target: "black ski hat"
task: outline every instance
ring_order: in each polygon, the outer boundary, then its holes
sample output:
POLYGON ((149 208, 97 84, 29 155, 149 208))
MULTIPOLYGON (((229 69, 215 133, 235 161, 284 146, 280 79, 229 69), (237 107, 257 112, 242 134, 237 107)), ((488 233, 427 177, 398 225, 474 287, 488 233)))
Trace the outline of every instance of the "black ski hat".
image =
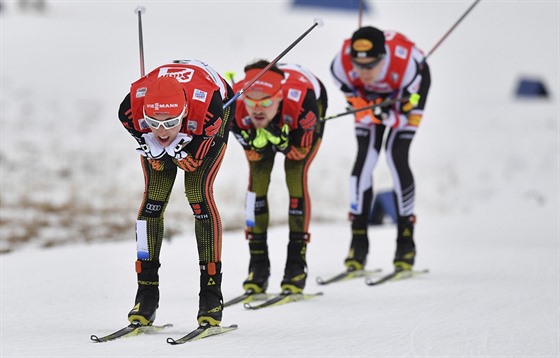
POLYGON ((384 33, 378 29, 370 26, 366 26, 359 29, 353 33, 351 41, 351 56, 354 58, 377 57, 386 54, 384 33))

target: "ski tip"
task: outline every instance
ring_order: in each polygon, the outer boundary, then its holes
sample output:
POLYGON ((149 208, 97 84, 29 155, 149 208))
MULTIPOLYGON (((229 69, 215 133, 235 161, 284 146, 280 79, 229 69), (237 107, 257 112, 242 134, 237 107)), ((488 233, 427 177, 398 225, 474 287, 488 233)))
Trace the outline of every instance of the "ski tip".
POLYGON ((166 342, 172 345, 176 345, 179 344, 176 340, 170 337, 168 337, 166 341, 168 341, 166 342))
POLYGON ((92 335, 91 334, 90 339, 93 341, 98 343, 101 342, 98 336, 94 335, 92 335))

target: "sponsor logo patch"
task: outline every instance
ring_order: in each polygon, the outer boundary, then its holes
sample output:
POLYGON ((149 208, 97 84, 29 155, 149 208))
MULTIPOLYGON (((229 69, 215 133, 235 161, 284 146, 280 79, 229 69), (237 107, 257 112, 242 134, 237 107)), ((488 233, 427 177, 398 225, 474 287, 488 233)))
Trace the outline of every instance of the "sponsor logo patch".
POLYGON ((139 119, 139 125, 142 130, 146 130, 149 129, 149 125, 147 123, 144 118, 140 118, 142 119, 139 119))
POLYGON ((194 203, 190 205, 193 212, 193 216, 198 220, 208 219, 210 217, 209 216, 204 206, 200 203, 194 203))
POLYGON ((366 39, 358 39, 352 44, 352 48, 357 52, 366 52, 371 50, 374 46, 372 42, 370 40, 366 39))
POLYGON ((207 92, 197 89, 195 89, 193 95, 192 99, 203 102, 205 102, 207 97, 207 92))
POLYGON ((293 122, 293 117, 289 115, 284 115, 283 117, 283 121, 285 124, 289 124, 290 126, 292 125, 294 121, 293 122))
POLYGON ((142 88, 138 88, 136 92, 136 98, 140 98, 145 96, 147 89, 146 87, 140 87, 142 88))
POLYGON ((289 89, 287 98, 294 101, 299 102, 301 95, 302 94, 300 90, 293 89, 289 89))
POLYGON ((141 215, 147 217, 153 218, 157 218, 160 217, 165 203, 164 201, 159 201, 147 199, 143 207, 141 215))
POLYGON ((293 196, 290 200, 289 215, 294 215, 299 216, 303 215, 303 201, 298 198, 293 198, 293 196))
POLYGON ((399 45, 397 45, 395 51, 395 56, 402 59, 406 59, 407 55, 408 55, 408 51, 406 48, 399 45))
POLYGON ((196 132, 198 125, 198 123, 196 121, 192 120, 188 120, 187 123, 187 129, 193 132, 196 132))
POLYGON ((266 196, 264 197, 258 197, 255 202, 254 209, 255 215, 262 214, 266 212, 267 208, 267 198, 266 196))
POLYGON ((158 110, 162 109, 177 108, 179 107, 179 104, 175 103, 163 103, 155 102, 157 103, 150 104, 146 104, 144 105, 148 108, 151 108, 157 111, 158 110))

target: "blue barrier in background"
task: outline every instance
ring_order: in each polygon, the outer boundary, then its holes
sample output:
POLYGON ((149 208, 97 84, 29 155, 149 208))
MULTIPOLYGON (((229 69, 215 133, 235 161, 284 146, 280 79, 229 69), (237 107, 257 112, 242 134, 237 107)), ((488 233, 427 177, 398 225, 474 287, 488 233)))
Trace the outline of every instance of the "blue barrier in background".
MULTIPOLYGON (((340 10, 349 11, 355 11, 359 10, 360 0, 293 0, 292 7, 307 7, 324 8, 340 10)), ((367 14, 368 10, 367 1, 363 0, 362 10, 367 14)))
POLYGON ((388 217, 390 218, 392 223, 397 223, 397 212, 393 195, 393 191, 384 191, 382 192, 378 192, 375 196, 369 218, 369 225, 379 225, 383 224, 385 218, 388 217))
POLYGON ((525 78, 521 78, 518 82, 516 92, 516 97, 539 97, 548 98, 549 94, 542 80, 537 79, 525 78))

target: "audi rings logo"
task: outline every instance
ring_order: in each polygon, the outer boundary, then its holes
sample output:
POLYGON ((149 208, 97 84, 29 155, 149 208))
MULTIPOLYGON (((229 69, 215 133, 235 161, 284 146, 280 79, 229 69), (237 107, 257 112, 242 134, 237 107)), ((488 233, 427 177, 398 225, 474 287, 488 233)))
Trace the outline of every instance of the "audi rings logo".
POLYGON ((155 211, 159 211, 161 210, 162 206, 158 204, 147 203, 146 206, 146 210, 155 211))
POLYGON ((147 201, 144 205, 144 207, 141 214, 146 217, 156 218, 160 217, 162 213, 163 207, 166 203, 162 201, 148 200, 147 201))

